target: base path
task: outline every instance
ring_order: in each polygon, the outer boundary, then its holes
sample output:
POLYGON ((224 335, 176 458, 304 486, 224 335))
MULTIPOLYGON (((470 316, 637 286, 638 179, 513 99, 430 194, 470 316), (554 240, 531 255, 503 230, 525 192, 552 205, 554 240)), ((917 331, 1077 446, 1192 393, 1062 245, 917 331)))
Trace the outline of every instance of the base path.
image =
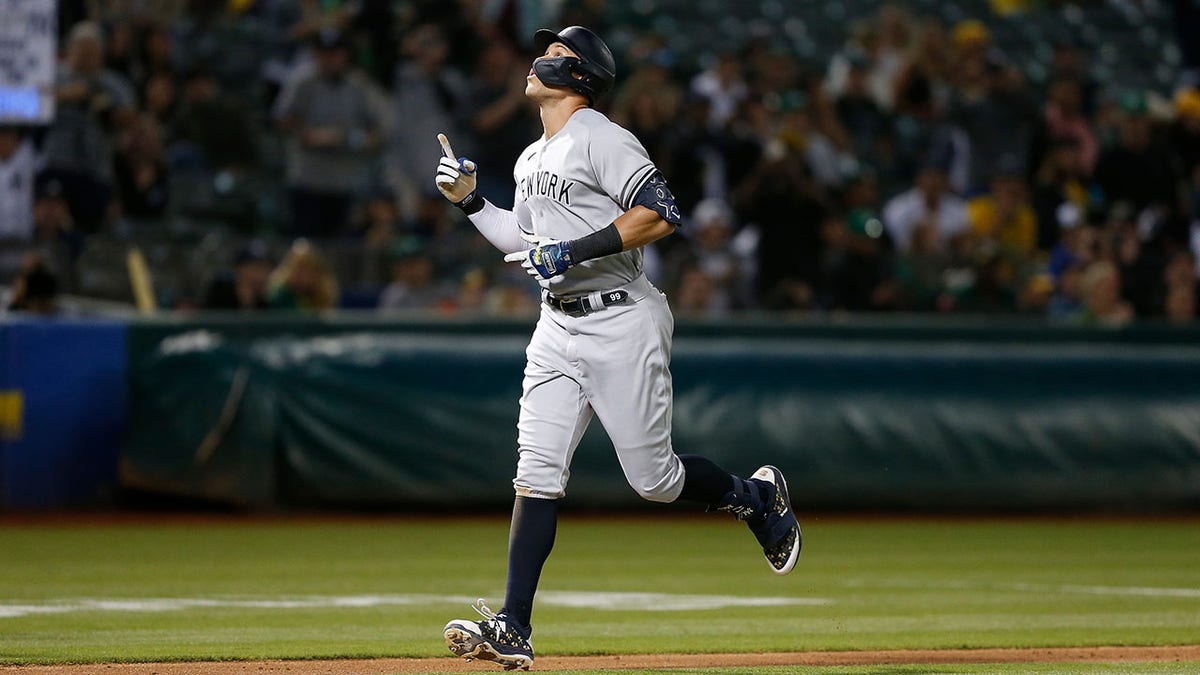
MULTIPOLYGON (((673 654, 586 656, 548 656, 536 658, 534 670, 605 670, 769 666, 805 666, 1085 662, 1200 661, 1200 645, 1187 646, 1127 647, 1014 648, 941 650, 844 651, 737 654, 673 654)), ((219 675, 280 673, 310 675, 376 675, 399 673, 503 672, 490 663, 469 663, 455 658, 423 658, 416 659, 196 662, 34 666, 0 666, 0 674, 57 675, 219 675)))

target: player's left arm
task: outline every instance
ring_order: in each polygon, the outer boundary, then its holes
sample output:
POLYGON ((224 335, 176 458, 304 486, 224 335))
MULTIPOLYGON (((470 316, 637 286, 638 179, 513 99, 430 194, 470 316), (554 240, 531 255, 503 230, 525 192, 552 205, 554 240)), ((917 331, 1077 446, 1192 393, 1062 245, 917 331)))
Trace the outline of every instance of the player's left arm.
POLYGON ((636 249, 654 242, 674 232, 677 225, 667 221, 655 211, 641 205, 636 205, 618 218, 612 223, 621 239, 623 251, 636 249))
POLYGON ((660 172, 653 168, 633 197, 631 207, 606 227, 583 237, 568 241, 537 241, 532 249, 507 255, 505 261, 520 262, 531 276, 548 279, 563 273, 568 268, 584 261, 615 254, 644 246, 673 233, 682 220, 674 198, 660 172))

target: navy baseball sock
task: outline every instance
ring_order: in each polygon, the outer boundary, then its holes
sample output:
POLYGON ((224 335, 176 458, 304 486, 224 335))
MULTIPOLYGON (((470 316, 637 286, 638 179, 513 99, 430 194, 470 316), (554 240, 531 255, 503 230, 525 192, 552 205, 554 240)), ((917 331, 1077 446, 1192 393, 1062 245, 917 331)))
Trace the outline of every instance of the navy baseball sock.
POLYGON ((685 481, 679 499, 703 503, 711 510, 728 512, 756 527, 765 520, 767 503, 773 498, 773 492, 768 492, 772 487, 760 481, 750 481, 730 474, 708 459, 697 455, 679 455, 685 469, 685 481))
POLYGON ((526 628, 530 627, 533 601, 542 568, 552 549, 556 533, 558 501, 517 496, 514 503, 508 551, 508 573, 504 612, 526 628))
POLYGON ((683 500, 702 503, 710 507, 715 507, 736 485, 740 479, 727 472, 707 458, 697 455, 678 455, 684 466, 685 472, 684 485, 679 497, 683 500))

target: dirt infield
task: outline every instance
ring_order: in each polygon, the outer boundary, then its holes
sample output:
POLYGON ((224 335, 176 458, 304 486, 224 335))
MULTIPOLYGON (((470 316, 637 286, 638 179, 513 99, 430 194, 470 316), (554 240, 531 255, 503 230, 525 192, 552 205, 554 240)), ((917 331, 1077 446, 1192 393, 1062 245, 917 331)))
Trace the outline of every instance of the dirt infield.
MULTIPOLYGON (((1035 648, 1014 649, 847 651, 738 654, 679 654, 588 656, 549 656, 536 659, 535 670, 543 671, 588 669, 599 670, 768 666, 809 666, 998 663, 1200 661, 1200 645, 1187 646, 1035 648)), ((470 663, 454 658, 422 659, 326 660, 112 664, 38 666, 0 666, 0 673, 39 675, 219 675, 283 673, 309 675, 372 675, 390 673, 428 673, 503 672, 491 664, 470 663)))

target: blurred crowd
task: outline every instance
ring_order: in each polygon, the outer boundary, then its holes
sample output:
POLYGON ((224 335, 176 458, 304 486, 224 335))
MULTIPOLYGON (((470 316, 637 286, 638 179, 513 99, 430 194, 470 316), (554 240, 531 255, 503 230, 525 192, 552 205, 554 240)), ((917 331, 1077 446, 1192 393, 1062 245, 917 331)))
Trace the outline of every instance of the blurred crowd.
MULTIPOLYGON (((535 311, 539 296, 520 268, 512 269, 432 187, 441 131, 479 165, 479 192, 502 207, 513 204, 512 166, 519 152, 540 134, 539 120, 523 93, 533 27, 583 24, 612 39, 620 69, 616 90, 598 107, 637 136, 670 182, 687 223, 647 253, 647 273, 683 315, 720 316, 738 312, 916 312, 1020 314, 1115 327, 1139 319, 1195 320, 1200 264, 1200 93, 1184 62, 1178 87, 1169 92, 1094 80, 1091 48, 1072 38, 1056 42, 1045 78, 1030 81, 980 17, 948 22, 893 2, 845 23, 846 43, 829 58, 809 63, 763 39, 716 46, 702 58, 677 53, 671 36, 618 24, 604 0, 537 4, 510 0, 60 0, 60 61, 55 121, 46 128, 0 127, 0 237, 11 243, 52 243, 76 261, 96 236, 131 236, 167 224, 197 185, 215 186, 217 206, 249 201, 248 209, 224 211, 236 243, 196 291, 164 302, 176 308, 321 310, 342 307, 504 314, 535 311), (276 216, 264 207, 271 184, 282 194, 276 216)), ((24 293, 80 284, 70 269, 34 255, 9 264, 15 309, 24 293)), ((992 2, 998 12, 1040 11, 1036 2, 992 2)))

